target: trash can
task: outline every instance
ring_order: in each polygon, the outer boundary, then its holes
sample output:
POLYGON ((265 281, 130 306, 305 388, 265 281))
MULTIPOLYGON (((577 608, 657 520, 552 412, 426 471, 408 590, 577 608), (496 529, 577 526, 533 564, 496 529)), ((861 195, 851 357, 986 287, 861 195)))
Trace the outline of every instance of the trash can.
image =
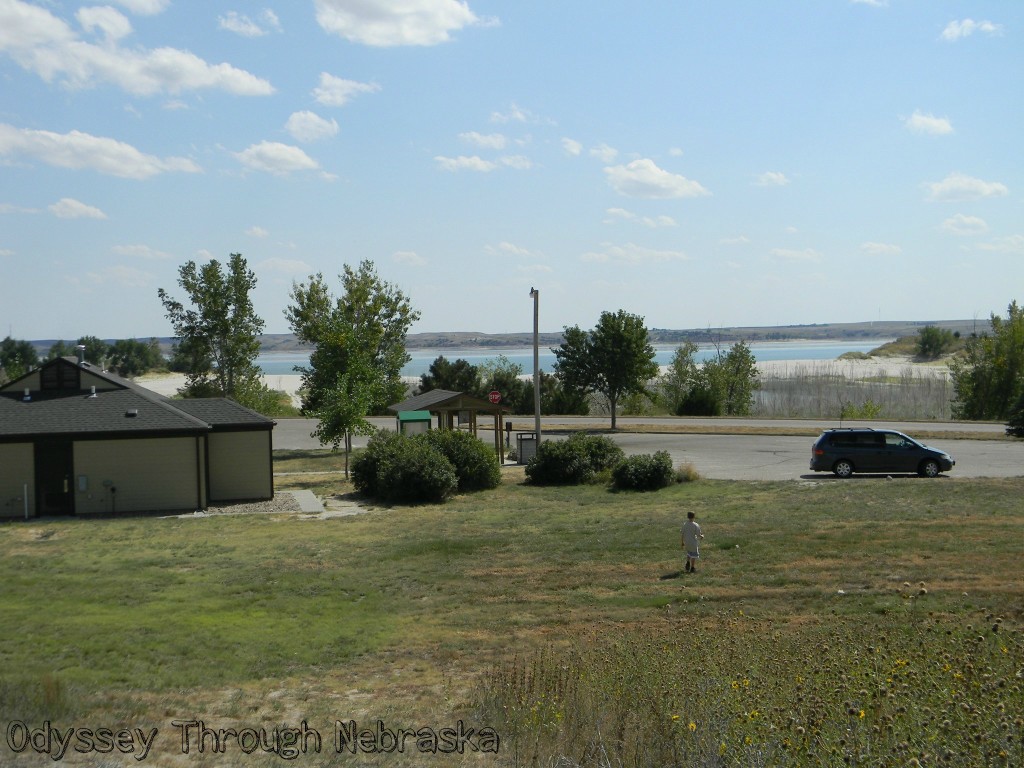
POLYGON ((532 457, 536 455, 537 447, 537 437, 535 432, 527 432, 523 433, 517 433, 517 463, 521 465, 527 464, 532 457))

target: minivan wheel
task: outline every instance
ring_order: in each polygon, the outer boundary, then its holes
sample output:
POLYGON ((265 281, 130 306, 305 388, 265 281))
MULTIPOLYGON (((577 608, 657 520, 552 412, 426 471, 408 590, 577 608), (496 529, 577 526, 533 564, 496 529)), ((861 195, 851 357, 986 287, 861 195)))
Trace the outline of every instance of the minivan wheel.
POLYGON ((921 465, 919 469, 919 474, 924 477, 934 478, 940 474, 940 467, 937 461, 933 460, 926 460, 921 465))
POLYGON ((854 470, 853 464, 846 460, 839 460, 833 467, 833 471, 836 476, 842 478, 848 478, 853 474, 854 470))

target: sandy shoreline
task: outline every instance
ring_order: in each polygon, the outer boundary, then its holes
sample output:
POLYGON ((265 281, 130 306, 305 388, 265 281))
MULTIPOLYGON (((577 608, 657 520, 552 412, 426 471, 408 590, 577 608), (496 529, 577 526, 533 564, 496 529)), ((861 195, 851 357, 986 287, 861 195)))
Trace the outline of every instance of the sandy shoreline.
MULTIPOLYGON (((862 360, 825 360, 821 359, 805 360, 778 360, 757 362, 757 368, 764 378, 792 378, 816 375, 829 375, 855 379, 882 377, 898 377, 905 374, 917 376, 948 376, 948 370, 945 366, 915 363, 905 356, 862 360)), ((165 396, 173 396, 185 384, 184 374, 146 375, 136 380, 137 384, 165 396)), ((294 403, 299 404, 298 394, 303 378, 297 374, 273 374, 263 376, 262 380, 270 389, 284 392, 291 396, 294 403)), ((418 377, 406 378, 408 383, 418 383, 418 377)))

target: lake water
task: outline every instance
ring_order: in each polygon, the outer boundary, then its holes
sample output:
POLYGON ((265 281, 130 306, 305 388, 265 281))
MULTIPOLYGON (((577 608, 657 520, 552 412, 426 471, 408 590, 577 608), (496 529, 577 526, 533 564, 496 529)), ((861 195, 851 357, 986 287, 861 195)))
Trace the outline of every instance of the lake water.
MULTIPOLYGON (((750 344, 751 350, 757 361, 800 360, 832 360, 847 352, 868 352, 883 344, 888 340, 873 340, 865 342, 770 342, 750 344)), ((485 349, 481 348, 448 348, 444 349, 413 349, 408 351, 412 359, 401 371, 404 377, 418 377, 427 372, 432 362, 441 354, 449 360, 463 359, 475 366, 503 355, 512 363, 520 365, 524 374, 533 374, 533 357, 532 348, 485 349)), ((268 375, 284 375, 296 373, 295 367, 308 365, 309 355, 298 352, 277 352, 260 355, 255 362, 268 375)), ((678 345, 655 345, 655 360, 660 367, 669 365, 678 345)), ((548 347, 541 347, 539 354, 540 368, 546 372, 552 372, 556 359, 554 354, 548 347)), ((702 346, 694 357, 698 363, 714 357, 715 349, 711 346, 702 346)))

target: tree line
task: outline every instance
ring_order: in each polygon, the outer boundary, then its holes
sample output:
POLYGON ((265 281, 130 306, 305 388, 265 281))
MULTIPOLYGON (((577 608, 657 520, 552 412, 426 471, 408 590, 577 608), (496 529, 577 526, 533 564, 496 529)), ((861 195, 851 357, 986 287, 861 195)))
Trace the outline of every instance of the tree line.
MULTIPOLYGON (((405 293, 379 277, 372 262, 364 259, 356 268, 344 264, 337 296, 320 273, 294 284, 285 316, 294 335, 311 347, 309 366, 302 366, 302 414, 319 420, 315 434, 324 445, 349 447, 351 435, 373 432, 368 416, 381 413, 407 395, 400 371, 411 358, 406 350, 407 333, 420 316, 405 293)), ((548 414, 585 414, 593 397, 604 399, 614 429, 621 404, 646 399, 677 415, 748 415, 759 383, 755 357, 744 340, 733 344, 702 363, 696 363, 697 345, 691 341, 679 345, 665 373, 661 374, 643 317, 620 310, 602 313, 593 330, 566 325, 552 374, 541 374, 541 412, 548 414)), ((226 396, 260 412, 273 414, 280 405, 280 395, 267 389, 256 361, 264 321, 255 313, 250 296, 257 278, 237 252, 223 265, 215 259, 202 266, 190 261, 179 268, 178 285, 188 294, 188 303, 178 301, 162 288, 157 291, 176 336, 171 365, 187 373, 181 397, 226 396)), ((930 326, 919 331, 918 353, 933 358, 955 345, 963 347, 950 364, 955 393, 954 414, 957 419, 1009 420, 1012 434, 1024 434, 1024 311, 1013 301, 1005 318, 992 314, 991 333, 973 334, 965 340, 930 326)), ((479 366, 439 356, 419 381, 419 391, 446 389, 482 396, 497 389, 510 413, 534 413, 532 388, 521 367, 502 356, 479 366)), ((87 357, 130 377, 164 361, 156 341, 123 340, 109 345, 93 337, 81 337, 87 357)), ((9 380, 39 364, 33 345, 9 337, 0 342, 0 370, 9 380)), ((74 347, 58 341, 50 350, 51 357, 74 353, 74 347)))

